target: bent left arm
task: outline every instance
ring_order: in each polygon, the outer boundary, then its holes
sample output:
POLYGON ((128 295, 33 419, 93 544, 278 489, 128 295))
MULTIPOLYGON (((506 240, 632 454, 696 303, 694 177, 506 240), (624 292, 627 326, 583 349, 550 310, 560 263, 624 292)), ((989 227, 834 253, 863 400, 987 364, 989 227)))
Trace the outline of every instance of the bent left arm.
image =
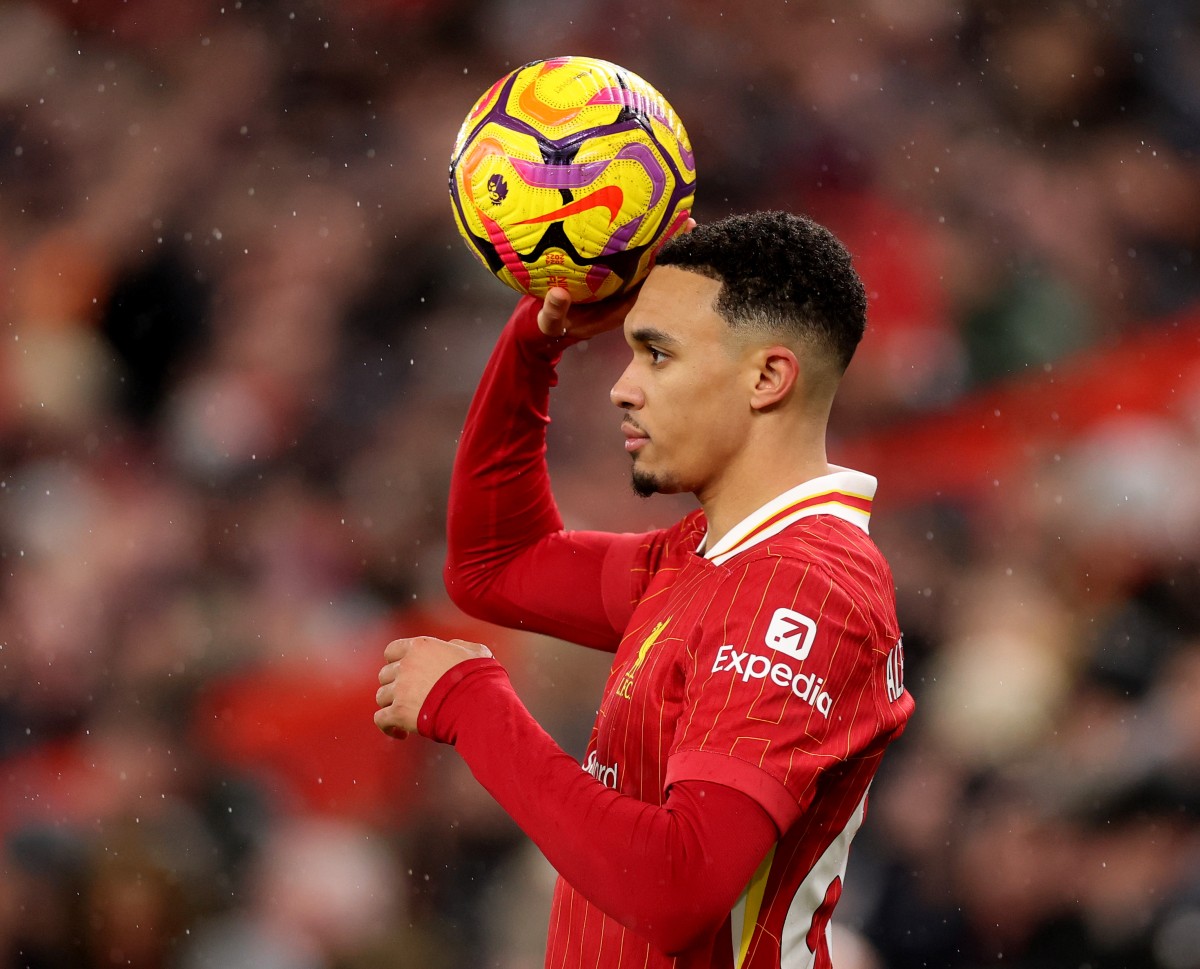
POLYGON ((653 805, 607 788, 586 772, 539 726, 515 694, 504 670, 482 646, 424 638, 391 643, 385 655, 392 661, 382 670, 376 724, 393 736, 416 729, 426 737, 455 746, 475 776, 541 850, 566 881, 607 914, 667 953, 682 951, 717 932, 779 833, 766 811, 749 795, 714 782, 687 780, 672 786, 663 805, 653 805))

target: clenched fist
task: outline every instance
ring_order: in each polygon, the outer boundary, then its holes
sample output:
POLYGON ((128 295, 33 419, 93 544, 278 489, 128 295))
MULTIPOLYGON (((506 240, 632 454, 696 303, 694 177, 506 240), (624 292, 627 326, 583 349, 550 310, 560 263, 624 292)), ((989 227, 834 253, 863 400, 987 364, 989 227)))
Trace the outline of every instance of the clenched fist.
POLYGON ((492 657, 492 653, 486 646, 461 640, 444 641, 433 637, 422 636, 395 640, 387 645, 384 652, 386 663, 380 670, 376 701, 379 708, 374 715, 375 724, 387 735, 399 739, 416 730, 421 707, 435 684, 449 670, 456 665, 471 659, 492 657))

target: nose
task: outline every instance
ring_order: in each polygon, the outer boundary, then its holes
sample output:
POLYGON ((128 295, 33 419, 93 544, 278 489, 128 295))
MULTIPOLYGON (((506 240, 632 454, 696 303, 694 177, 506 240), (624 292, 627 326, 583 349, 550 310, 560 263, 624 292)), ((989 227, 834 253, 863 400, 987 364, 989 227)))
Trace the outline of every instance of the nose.
POLYGON ((628 366, 610 390, 610 400, 615 406, 627 410, 635 410, 641 408, 644 404, 644 396, 630 375, 630 369, 628 366))

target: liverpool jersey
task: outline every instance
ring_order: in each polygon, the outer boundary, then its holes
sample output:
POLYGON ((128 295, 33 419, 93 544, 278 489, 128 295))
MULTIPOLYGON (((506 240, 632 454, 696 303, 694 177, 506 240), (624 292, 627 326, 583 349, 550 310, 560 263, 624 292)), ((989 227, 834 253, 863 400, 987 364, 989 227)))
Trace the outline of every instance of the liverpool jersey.
POLYGON ((828 931, 831 913, 840 894, 850 842, 863 819, 868 787, 885 746, 900 733, 913 705, 903 686, 903 660, 890 570, 866 533, 875 479, 843 469, 793 489, 765 506, 709 547, 702 513, 695 512, 671 529, 645 537, 630 574, 628 593, 636 604, 614 660, 583 766, 601 783, 646 802, 662 803, 671 784, 685 780, 711 780, 751 795, 774 819, 780 835, 715 938, 695 951, 668 956, 654 950, 559 879, 550 920, 546 967, 610 966, 829 969, 828 931))

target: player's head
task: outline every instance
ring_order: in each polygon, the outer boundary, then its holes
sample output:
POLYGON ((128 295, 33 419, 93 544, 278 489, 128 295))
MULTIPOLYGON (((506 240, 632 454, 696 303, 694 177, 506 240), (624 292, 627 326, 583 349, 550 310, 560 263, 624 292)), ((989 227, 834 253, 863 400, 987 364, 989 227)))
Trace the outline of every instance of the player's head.
POLYGON ((825 354, 841 373, 845 370, 865 330, 867 301, 864 288, 842 243, 827 229, 808 218, 779 210, 736 215, 696 227, 692 232, 675 236, 660 251, 655 265, 677 267, 713 278, 722 285, 714 309, 735 329, 750 328, 801 341, 810 352, 825 354))
POLYGON ((752 476, 765 467, 823 468, 825 425, 836 388, 864 330, 866 297, 846 250, 829 231, 804 218, 777 211, 730 217, 676 237, 665 246, 625 320, 625 334, 634 357, 612 389, 612 401, 624 410, 623 425, 633 462, 633 485, 639 493, 691 491, 701 497, 718 491, 744 468, 752 476))

